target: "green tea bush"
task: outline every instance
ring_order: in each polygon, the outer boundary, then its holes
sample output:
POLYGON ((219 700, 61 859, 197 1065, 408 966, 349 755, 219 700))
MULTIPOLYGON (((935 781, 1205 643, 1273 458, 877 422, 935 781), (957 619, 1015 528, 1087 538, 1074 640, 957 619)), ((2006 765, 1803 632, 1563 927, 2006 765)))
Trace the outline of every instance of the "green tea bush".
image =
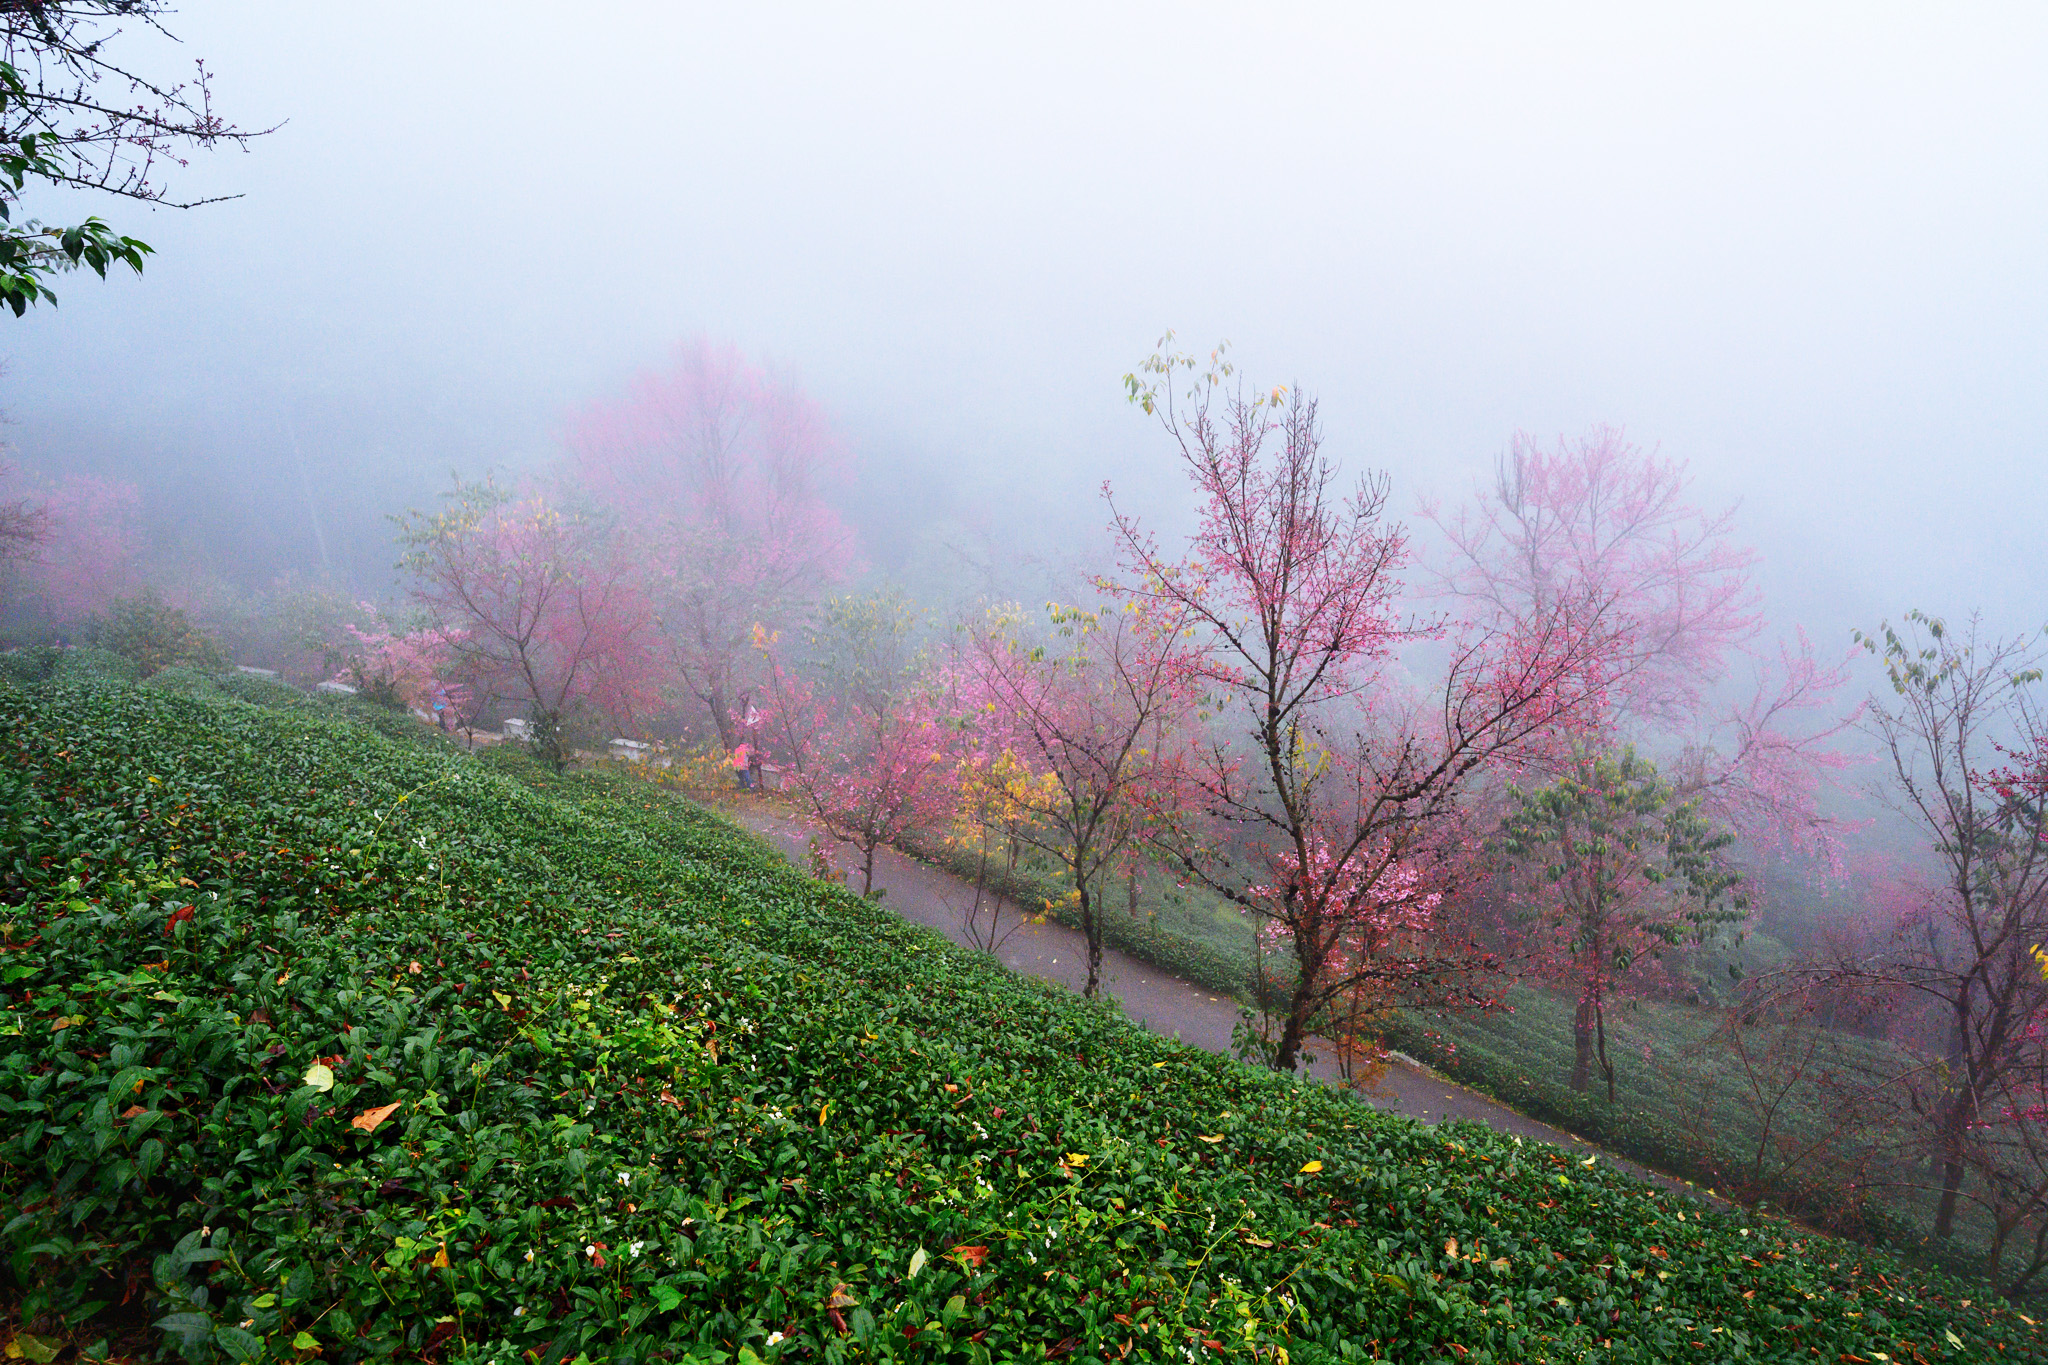
POLYGON ((189 667, 208 674, 219 673, 231 666, 215 640, 154 590, 146 590, 134 596, 115 599, 93 626, 94 644, 131 662, 145 679, 169 667, 189 667))
POLYGON ((1551 1148, 1456 1124, 1434 1129, 1164 1040, 794 872, 730 825, 622 775, 563 776, 384 736, 321 706, 280 707, 64 680, 0 692, 0 882, 8 908, 0 925, 0 1180, 7 1291, 33 1351, 129 1342, 189 1361, 674 1361, 1359 1359, 1472 1362, 2041 1358, 2041 1335, 1974 1285, 1913 1272, 1851 1246, 1721 1215, 1551 1148))

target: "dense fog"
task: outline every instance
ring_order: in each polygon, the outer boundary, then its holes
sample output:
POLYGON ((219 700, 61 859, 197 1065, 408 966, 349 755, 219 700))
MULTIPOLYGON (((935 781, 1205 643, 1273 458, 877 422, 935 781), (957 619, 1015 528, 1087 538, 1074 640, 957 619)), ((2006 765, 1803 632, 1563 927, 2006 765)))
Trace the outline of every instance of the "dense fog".
MULTIPOLYGON (((976 717, 1053 715, 1045 658, 1124 690, 1063 699, 1162 766, 1157 787, 1225 830, 1103 834, 1052 802, 1029 836, 1066 866, 1083 917, 1119 876, 1137 915, 1143 860, 1293 934, 1301 989, 1358 990, 1360 946, 1304 950, 1296 881, 1353 906, 1376 884, 1412 918, 1384 927, 1433 1010, 1499 1003, 1415 943, 1462 914, 1473 943, 1576 963, 1583 945, 1517 946, 1507 924, 1524 866, 1566 864, 1588 785, 1655 805, 1669 859, 1626 894, 1686 877, 1691 916, 1592 950, 1620 961, 1614 994, 1734 1009, 1743 973, 1798 973, 1802 1018, 1908 1049, 1968 1054, 1931 981, 1970 933, 1927 907, 1980 874, 1942 861, 1943 804, 1907 780, 1915 752, 1945 753, 2003 825, 2040 824, 2048 732, 2033 701, 1984 700, 1950 750, 1914 699, 1978 674, 2001 687, 2039 667, 2048 572, 2027 553, 2047 515, 2048 16, 2032 5, 1935 12, 1753 5, 1682 15, 1624 7, 1182 6, 289 6, 217 3, 119 33, 121 59, 166 86, 209 71, 208 106, 250 137, 161 147, 151 172, 186 209, 40 184, 16 197, 48 223, 95 213, 153 248, 142 270, 62 271, 0 347, 6 476, 6 646, 106 643, 147 600, 206 645, 169 659, 369 692, 475 742, 527 737, 558 769, 627 747, 749 771, 919 774, 976 717), (1350 606, 1292 641, 1328 678, 1268 677, 1217 606, 1280 591, 1265 550, 1307 546, 1350 606), (1277 513, 1311 490, 1315 534, 1283 519, 1256 553, 1216 528, 1277 513), (1656 941, 1683 964, 1654 987, 1620 983, 1656 941), (533 565, 573 563, 581 576, 536 607, 533 565), (1232 484, 1228 453, 1274 459, 1307 463, 1232 484), (1268 789, 1216 755, 1230 744, 1267 760, 1268 789), (1265 868, 1210 884, 1204 857, 1265 868), (542 658, 498 608, 554 641, 542 658)), ((1287 1069, 1338 991, 1279 1010, 1268 1059, 1287 1069)), ((1047 778, 1073 749, 1041 732, 984 747, 1047 778)), ((1605 996, 1578 997, 1576 1091, 1587 1090, 1594 1023, 1606 1068, 1605 996)), ((863 854, 939 817, 906 798, 863 854)), ((1936 1098, 1952 1141, 1992 1100, 1936 1098)), ((1999 970, 2024 976, 2031 939, 2012 925, 1999 970)), ((2048 1229, 2047 1163, 2026 1216, 2048 1229)))
POLYGON ((1181 496, 1157 439, 1125 406, 1120 381, 1168 327, 1199 348, 1226 336, 1257 375, 1319 392, 1341 458, 1393 471, 1399 508, 1464 490, 1521 429, 1547 437, 1606 421, 1691 466, 1708 499, 1743 502, 1743 532, 1763 549, 1773 611, 1828 640, 1912 604, 2032 624, 2043 584, 2016 548, 2039 521, 2043 271, 2042 16, 2025 6, 1928 16, 1754 6, 1683 18, 1594 6, 1562 17, 1480 6, 1430 18, 1396 8, 1308 7, 1281 17, 1221 7, 1085 7, 1017 12, 622 6, 567 23, 549 10, 453 5, 306 10, 223 3, 177 16, 178 45, 130 38, 137 59, 172 76, 204 57, 223 113, 275 133, 176 172, 179 193, 243 196, 201 209, 104 215, 159 248, 144 278, 72 283, 60 306, 17 322, 3 394, 14 458, 26 468, 114 473, 147 489, 153 540, 254 586, 288 570, 389 586, 388 510, 430 498, 451 469, 528 468, 551 457, 568 416, 696 335, 730 341, 795 373, 844 432, 860 475, 848 498, 882 559, 943 516, 1011 544, 1074 544, 1102 521, 1094 490, 1105 476, 1157 500, 1181 496))

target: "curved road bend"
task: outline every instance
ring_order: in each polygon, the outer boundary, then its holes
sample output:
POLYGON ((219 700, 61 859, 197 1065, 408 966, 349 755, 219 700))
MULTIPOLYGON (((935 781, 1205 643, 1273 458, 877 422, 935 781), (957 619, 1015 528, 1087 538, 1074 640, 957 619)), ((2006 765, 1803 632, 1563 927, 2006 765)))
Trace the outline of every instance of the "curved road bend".
MULTIPOLYGON (((1435 1123, 1450 1118, 1480 1122, 1495 1129, 1601 1157, 1621 1169, 1674 1190, 1706 1198, 1696 1187, 1611 1154, 1560 1129, 1541 1123, 1397 1055, 1377 1088, 1363 1097, 1373 1105, 1435 1123)), ((1233 1027, 1238 1023, 1240 1005, 1110 948, 1104 948, 1103 983, 1128 1016, 1154 1031, 1220 1055, 1230 1055, 1233 1027)), ((877 853, 875 886, 887 892, 882 904, 907 920, 932 929, 961 945, 969 944, 962 917, 973 898, 972 885, 890 848, 877 853)), ((997 956, 1012 971, 1060 982, 1078 993, 1085 984, 1085 940, 1079 931, 1053 921, 1030 923, 1007 901, 1000 907, 1006 936, 997 956)), ((718 809, 765 840, 798 867, 807 866, 811 826, 793 813, 750 802, 721 803, 718 809)), ((1321 1060, 1309 1070, 1319 1078, 1336 1079, 1336 1065, 1321 1060)))

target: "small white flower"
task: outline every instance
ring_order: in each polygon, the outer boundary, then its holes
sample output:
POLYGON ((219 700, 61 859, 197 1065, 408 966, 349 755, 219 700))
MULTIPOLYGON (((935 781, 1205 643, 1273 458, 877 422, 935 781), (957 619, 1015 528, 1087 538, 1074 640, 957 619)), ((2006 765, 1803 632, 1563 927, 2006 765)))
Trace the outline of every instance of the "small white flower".
POLYGON ((784 1334, 778 1330, 770 1333, 766 1340, 765 1344, 771 1346, 780 1344, 784 1339, 784 1334))
POLYGON ((599 1249, 594 1242, 586 1245, 586 1255, 594 1257, 599 1249))
POLYGON ((622 1171, 618 1175, 618 1183, 625 1185, 630 1183, 630 1173, 622 1171))
POLYGON ((630 1244, 628 1251, 629 1256, 637 1258, 645 1244, 644 1241, 640 1241, 636 1240, 630 1244))
POLYGON ((524 1315, 526 1311, 523 1305, 515 1308, 514 1313, 515 1317, 524 1315))
POLYGON ((243 1321, 238 1325, 243 1329, 247 1329, 253 1326, 255 1321, 252 1317, 243 1321))
POLYGON ((533 1250, 529 1250, 525 1255, 524 1260, 530 1263, 535 1259, 535 1253, 533 1250))

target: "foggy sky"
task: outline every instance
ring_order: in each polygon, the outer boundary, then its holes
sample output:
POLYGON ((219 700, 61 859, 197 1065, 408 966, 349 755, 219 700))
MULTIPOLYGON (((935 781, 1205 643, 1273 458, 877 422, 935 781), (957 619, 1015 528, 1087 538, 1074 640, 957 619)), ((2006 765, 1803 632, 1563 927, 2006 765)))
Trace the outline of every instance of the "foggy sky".
POLYGON ((1187 504, 1162 435, 1124 401, 1120 379, 1169 327, 1191 348, 1226 337, 1250 375, 1319 392, 1332 450, 1394 474, 1397 508, 1470 487, 1519 428, 1548 437, 1608 421, 1690 464, 1709 501, 1743 500, 1740 527, 1763 551, 1771 614, 1839 646, 1849 628, 1917 605, 2020 629, 2048 619, 2042 457, 2048 431, 2048 12, 2038 7, 1723 6, 1681 17, 1639 7, 487 5, 433 5, 208 3, 174 19, 183 54, 137 32, 122 47, 147 65, 205 56, 222 110, 247 126, 289 122, 249 150, 201 156, 175 187, 245 198, 179 214, 101 200, 89 208, 159 249, 144 278, 60 280, 61 307, 4 324, 6 438, 24 465, 124 473, 174 514, 171 539, 251 573, 387 570, 385 512, 428 500, 450 468, 529 467, 550 457, 567 415, 700 333, 775 359, 826 405, 855 449, 870 526, 894 540, 937 513, 1044 542, 1100 523, 1099 482, 1169 520, 1187 504))

